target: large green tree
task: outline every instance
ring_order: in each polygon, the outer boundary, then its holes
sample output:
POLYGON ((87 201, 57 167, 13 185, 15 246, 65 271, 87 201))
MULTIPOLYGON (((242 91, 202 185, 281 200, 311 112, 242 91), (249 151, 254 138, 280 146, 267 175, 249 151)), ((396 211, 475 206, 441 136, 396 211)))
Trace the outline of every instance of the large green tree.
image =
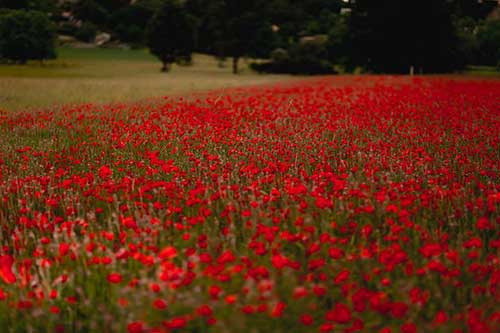
POLYGON ((452 22, 450 4, 447 0, 426 0, 412 1, 390 0, 357 0, 353 5, 353 10, 350 20, 350 33, 352 40, 352 47, 351 51, 352 59, 372 71, 379 72, 406 73, 413 66, 418 72, 444 72, 456 69, 463 65, 458 54, 458 39, 452 22))
POLYGON ((263 0, 224 0, 216 13, 219 24, 218 30, 221 32, 216 41, 220 50, 227 56, 232 58, 232 69, 235 74, 239 72, 239 60, 245 56, 258 56, 263 53, 269 53, 272 42, 272 26, 266 14, 267 1, 263 0))
POLYGON ((158 57, 163 64, 162 71, 168 72, 172 63, 190 59, 196 45, 197 33, 197 19, 189 13, 183 0, 165 0, 159 9, 148 24, 146 35, 147 43, 151 53, 158 57))
POLYGON ((55 57, 55 29, 53 24, 49 19, 46 13, 35 11, 13 10, 0 10, 0 58, 3 59, 23 64, 30 60, 43 60, 55 57))

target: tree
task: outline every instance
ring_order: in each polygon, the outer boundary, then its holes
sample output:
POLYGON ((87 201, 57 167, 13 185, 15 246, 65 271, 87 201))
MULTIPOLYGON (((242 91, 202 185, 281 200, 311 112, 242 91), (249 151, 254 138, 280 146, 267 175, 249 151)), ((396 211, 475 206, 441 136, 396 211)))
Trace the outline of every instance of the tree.
POLYGON ((76 32, 75 32, 74 36, 81 41, 88 43, 93 43, 95 40, 95 38, 98 33, 98 27, 94 24, 90 22, 83 22, 76 32))
POLYGON ((170 66, 175 62, 180 62, 191 59, 191 56, 196 44, 197 22, 196 18, 188 12, 182 1, 176 0, 166 0, 152 18, 148 25, 146 34, 147 44, 151 53, 158 57, 163 64, 162 71, 167 72, 170 70, 170 66))
POLYGON ((297 41, 302 36, 306 35, 327 34, 334 22, 335 15, 338 14, 343 3, 341 0, 270 0, 267 6, 267 14, 270 22, 278 28, 277 34, 279 39, 279 43, 278 47, 287 48, 297 41))
POLYGON ((98 26, 105 26, 109 21, 109 13, 107 9, 101 5, 98 1, 94 0, 81 0, 73 4, 72 9, 73 14, 79 19, 85 22, 90 22, 98 26))
POLYGON ((137 1, 125 0, 99 0, 100 5, 104 7, 107 11, 111 13, 118 10, 131 4, 131 2, 135 2, 137 1))
POLYGON ((377 72, 407 73, 412 66, 420 72, 442 72, 451 71, 460 67, 460 63, 453 60, 462 58, 458 56, 458 38, 452 20, 448 0, 421 0, 417 1, 383 0, 378 1, 368 0, 358 0, 352 5, 353 9, 349 24, 352 41, 352 53, 360 63, 370 70, 377 72))
POLYGON ((355 62, 356 58, 352 53, 351 42, 351 37, 348 24, 348 17, 341 15, 335 15, 332 19, 333 24, 329 29, 328 34, 329 38, 327 44, 328 56, 330 61, 335 64, 343 66, 343 70, 350 72, 354 70, 357 65, 355 62))
POLYGON ((220 16, 221 9, 224 4, 224 0, 187 0, 185 4, 188 11, 198 19, 198 37, 196 50, 202 53, 206 53, 223 57, 223 51, 221 48, 220 42, 224 26, 220 16))
POLYGON ((466 17, 471 18, 476 20, 481 19, 485 19, 488 15, 498 4, 498 0, 450 0, 451 5, 454 12, 457 16, 462 17, 466 17))
POLYGON ((145 41, 145 31, 148 23, 156 12, 161 6, 163 0, 139 0, 127 6, 124 6, 113 12, 112 17, 113 30, 121 41, 138 45, 143 45, 145 41))
POLYGON ((332 64, 328 60, 326 43, 319 41, 310 41, 306 42, 302 41, 291 46, 289 51, 290 59, 290 68, 289 73, 296 74, 306 74, 310 75, 317 74, 333 74, 334 72, 332 64))
POLYGON ((268 5, 268 16, 271 23, 279 28, 278 35, 281 43, 278 47, 287 48, 292 41, 296 41, 300 33, 304 28, 304 12, 300 6, 301 2, 296 0, 295 1, 287 0, 271 0, 268 5))
POLYGON ((454 24, 459 41, 459 54, 462 56, 464 64, 477 64, 479 59, 479 47, 477 35, 478 28, 479 24, 476 20, 469 16, 462 16, 460 17, 456 16, 454 20, 454 24))
POLYGON ((239 60, 245 56, 260 56, 263 52, 267 56, 270 50, 269 46, 272 42, 272 25, 264 14, 266 10, 267 1, 261 0, 225 0, 218 9, 217 16, 217 21, 219 24, 218 30, 220 33, 216 42, 220 50, 224 55, 232 58, 232 69, 234 74, 238 74, 239 60))
POLYGON ((95 24, 102 28, 110 28, 110 16, 118 11, 131 5, 131 0, 72 0, 70 6, 71 10, 78 19, 95 24))
POLYGON ((0 0, 0 8, 12 9, 16 9, 35 10, 44 12, 51 13, 55 11, 57 7, 57 0, 0 0))
POLYGON ((35 11, 13 10, 5 10, 0 12, 0 58, 3 59, 23 64, 32 59, 39 60, 49 59, 55 57, 55 28, 46 13, 35 11))
POLYGON ((480 63, 486 65, 492 66, 496 66, 500 65, 500 20, 492 20, 486 22, 479 30, 478 35, 479 53, 480 63))

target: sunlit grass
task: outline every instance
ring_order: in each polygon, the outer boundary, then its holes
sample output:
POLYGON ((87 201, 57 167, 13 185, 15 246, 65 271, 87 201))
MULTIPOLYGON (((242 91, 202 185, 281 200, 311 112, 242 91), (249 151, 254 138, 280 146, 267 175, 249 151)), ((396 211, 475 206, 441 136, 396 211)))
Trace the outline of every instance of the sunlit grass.
POLYGON ((0 65, 0 108, 10 110, 29 108, 47 107, 58 105, 89 102, 93 103, 124 102, 163 96, 181 94, 220 88, 269 83, 290 79, 290 76, 278 75, 259 75, 250 71, 244 63, 241 75, 233 75, 229 66, 221 68, 213 57, 205 55, 195 55, 193 66, 174 66, 171 72, 167 74, 160 72, 160 63, 145 50, 85 49, 76 49, 60 48, 58 59, 42 63, 32 62, 25 66, 9 65, 0 65))

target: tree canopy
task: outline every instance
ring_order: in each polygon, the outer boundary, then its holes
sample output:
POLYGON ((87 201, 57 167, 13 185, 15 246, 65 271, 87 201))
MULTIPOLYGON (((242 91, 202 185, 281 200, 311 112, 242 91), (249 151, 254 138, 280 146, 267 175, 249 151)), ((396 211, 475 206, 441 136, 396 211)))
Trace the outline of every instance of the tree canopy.
POLYGON ((359 54, 354 56, 353 60, 376 72, 386 72, 407 73, 411 65, 417 70, 431 72, 452 70, 460 65, 454 62, 457 58, 457 39, 446 0, 422 0, 416 1, 382 0, 376 2, 369 0, 357 0, 353 7, 353 12, 349 22, 349 28, 351 35, 353 48, 359 50, 359 54))
POLYGON ((269 58, 273 50, 284 50, 288 56, 287 67, 282 64, 277 68, 289 68, 294 71, 291 64, 301 64, 300 68, 331 68, 334 64, 348 71, 359 69, 373 72, 396 73, 406 73, 413 67, 416 72, 446 72, 463 68, 465 64, 491 65, 499 62, 498 39, 498 16, 490 15, 499 5, 497 0, 421 0, 417 1, 385 0, 176 0, 0 0, 0 8, 43 11, 57 25, 59 34, 71 35, 83 41, 92 42, 96 33, 101 32, 109 33, 113 42, 120 41, 135 46, 150 46, 153 53, 164 59, 169 59, 164 68, 193 51, 215 55, 220 59, 231 58, 233 72, 237 73, 239 61, 242 57, 269 58), (318 38, 324 40, 324 45, 302 45, 303 41, 318 38))
POLYGON ((262 14, 266 12, 267 1, 263 0, 224 0, 216 3, 213 8, 213 14, 216 20, 212 22, 214 31, 214 37, 216 40, 216 52, 221 56, 231 57, 233 73, 238 73, 238 65, 240 57, 251 56, 268 55, 272 48, 272 29, 271 24, 266 15, 262 14))
POLYGON ((145 31, 148 23, 161 5, 161 1, 155 0, 139 0, 128 6, 124 6, 114 12, 111 16, 111 21, 115 32, 119 38, 121 40, 128 43, 139 44, 144 42, 145 31))
POLYGON ((0 10, 0 59, 21 63, 25 63, 29 60, 41 60, 55 57, 55 30, 53 24, 45 13, 37 11, 11 10, 0 10))
POLYGON ((161 6, 149 23, 147 29, 147 44, 151 53, 158 57, 163 64, 162 71, 168 72, 171 64, 175 62, 184 61, 190 61, 192 52, 194 51, 196 43, 197 22, 196 18, 189 13, 184 3, 179 0, 165 0, 161 6))
POLYGON ((500 66, 500 20, 496 20, 494 21, 490 21, 485 24, 481 26, 478 32, 478 41, 479 55, 478 55, 480 63, 491 66, 500 66))
POLYGON ((45 12, 52 12, 56 10, 58 4, 58 0, 0 0, 0 8, 13 9, 18 9, 35 10, 45 12))

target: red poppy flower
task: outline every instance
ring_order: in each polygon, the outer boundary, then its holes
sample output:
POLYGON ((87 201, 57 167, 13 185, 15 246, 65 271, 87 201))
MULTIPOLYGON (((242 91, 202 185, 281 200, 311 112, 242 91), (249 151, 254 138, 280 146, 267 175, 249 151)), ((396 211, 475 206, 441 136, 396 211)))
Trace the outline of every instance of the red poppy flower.
POLYGON ((14 262, 14 260, 12 256, 8 255, 1 255, 0 258, 0 276, 3 280, 4 282, 8 284, 12 284, 16 282, 16 277, 13 272, 12 270, 12 266, 14 262))
POLYGON ((108 282, 112 283, 113 284, 117 284, 122 282, 122 278, 121 274, 117 273, 109 273, 107 277, 108 282))

